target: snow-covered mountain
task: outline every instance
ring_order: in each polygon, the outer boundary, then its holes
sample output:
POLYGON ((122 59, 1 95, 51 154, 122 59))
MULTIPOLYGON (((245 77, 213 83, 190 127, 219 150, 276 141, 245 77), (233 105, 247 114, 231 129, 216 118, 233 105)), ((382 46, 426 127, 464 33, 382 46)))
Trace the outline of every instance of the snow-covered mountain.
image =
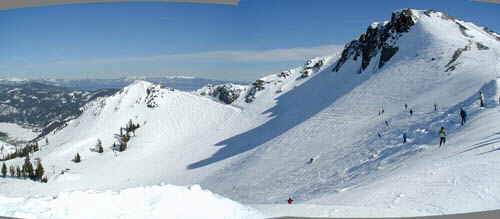
MULTIPOLYGON (((371 24, 362 36, 346 45, 342 54, 309 60, 303 66, 259 79, 247 86, 231 84, 208 86, 193 92, 180 91, 144 81, 137 81, 108 98, 100 98, 85 105, 82 115, 57 132, 49 134, 50 143, 31 156, 41 158, 48 171, 49 183, 43 184, 22 180, 9 180, 0 187, 0 194, 12 196, 47 195, 63 191, 120 189, 165 183, 180 185, 196 184, 237 201, 253 204, 269 204, 282 203, 291 196, 299 203, 364 207, 370 206, 380 209, 411 209, 419 215, 466 212, 499 208, 500 182, 498 178, 500 151, 493 147, 499 136, 496 119, 500 118, 498 99, 497 75, 500 70, 500 36, 486 28, 450 17, 440 12, 406 9, 393 13, 389 21, 371 24), (139 126, 128 142, 126 150, 122 152, 112 151, 112 145, 119 143, 117 136, 130 120, 139 126), (442 125, 448 132, 448 143, 439 149, 437 131, 442 125), (457 111, 463 107, 469 114, 469 123, 460 127, 457 111), (478 95, 482 90, 487 103, 486 107, 478 107, 478 95), (103 143, 104 153, 91 151, 99 139, 103 143), (77 152, 83 157, 80 163, 70 162, 77 152), (402 133, 409 135, 409 143, 402 144, 402 133)), ((335 212, 329 211, 317 216, 335 216, 335 212)), ((20 164, 22 158, 7 163, 20 164)))

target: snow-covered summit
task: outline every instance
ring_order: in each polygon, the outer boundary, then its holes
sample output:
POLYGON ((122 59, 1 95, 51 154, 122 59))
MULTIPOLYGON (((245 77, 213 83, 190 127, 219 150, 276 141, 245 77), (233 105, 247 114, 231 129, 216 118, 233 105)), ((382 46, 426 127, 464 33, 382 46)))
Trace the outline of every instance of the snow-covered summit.
MULTIPOLYGON (((382 68, 395 54, 399 52, 401 42, 400 38, 409 38, 413 36, 419 35, 420 39, 416 39, 411 42, 405 42, 402 44, 413 44, 415 52, 426 49, 432 49, 436 46, 443 47, 435 44, 441 41, 447 44, 456 44, 460 43, 461 47, 468 48, 471 44, 482 50, 487 50, 489 45, 496 45, 499 39, 497 34, 486 28, 454 18, 443 13, 431 10, 402 9, 392 13, 391 19, 382 24, 377 22, 369 26, 366 32, 357 39, 352 41, 346 45, 341 57, 334 67, 334 71, 338 72, 346 62, 362 59, 357 73, 365 71, 371 63, 376 68, 382 68)), ((455 68, 451 61, 446 70, 452 71, 455 68)))

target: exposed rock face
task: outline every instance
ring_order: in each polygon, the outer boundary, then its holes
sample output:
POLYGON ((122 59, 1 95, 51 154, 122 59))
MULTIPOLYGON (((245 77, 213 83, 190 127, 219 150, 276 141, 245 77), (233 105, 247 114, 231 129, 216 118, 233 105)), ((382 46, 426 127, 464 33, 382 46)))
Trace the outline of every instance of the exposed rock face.
POLYGON ((160 85, 154 85, 156 86, 149 87, 146 89, 146 93, 147 95, 144 101, 145 102, 147 107, 151 108, 155 108, 158 107, 158 103, 156 102, 156 98, 157 98, 159 94, 161 89, 160 85))
POLYGON ((483 27, 483 30, 490 34, 491 36, 495 37, 496 40, 500 41, 500 35, 492 30, 486 27, 483 27))
POLYGON ((469 44, 464 47, 465 48, 460 48, 455 51, 453 55, 451 60, 449 61, 445 67, 447 67, 446 72, 455 70, 456 68, 456 61, 460 56, 462 53, 471 49, 472 41, 469 41, 469 44))
POLYGON ((237 100, 242 90, 234 87, 230 84, 226 84, 224 85, 218 86, 213 95, 218 96, 219 100, 227 104, 230 104, 237 100))
POLYGON ((249 91, 245 97, 245 102, 250 103, 255 99, 255 96, 257 92, 262 90, 265 89, 264 85, 266 82, 262 80, 258 79, 260 80, 257 80, 252 84, 253 86, 249 91))
POLYGON ((243 90, 243 89, 236 85, 232 84, 224 84, 220 85, 208 85, 207 89, 209 90, 201 93, 201 95, 207 95, 207 94, 217 99, 226 104, 231 104, 239 98, 243 90))
POLYGON ((478 50, 487 50, 490 48, 478 42, 476 42, 476 47, 477 45, 478 50))
POLYGON ((384 24, 375 23, 368 27, 367 31, 356 40, 352 41, 346 45, 339 60, 335 65, 333 71, 338 72, 344 63, 350 59, 357 60, 360 56, 362 60, 359 73, 366 69, 372 60, 372 58, 380 52, 382 53, 378 66, 381 67, 395 55, 399 48, 394 43, 403 33, 408 32, 415 23, 415 19, 411 9, 405 9, 394 13, 393 13, 390 21, 384 24))

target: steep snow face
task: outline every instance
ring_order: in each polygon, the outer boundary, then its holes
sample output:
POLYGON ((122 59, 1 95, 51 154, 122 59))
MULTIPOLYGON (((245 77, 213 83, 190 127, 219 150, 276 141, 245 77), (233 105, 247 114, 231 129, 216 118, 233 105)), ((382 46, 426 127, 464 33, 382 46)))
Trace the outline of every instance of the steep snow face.
POLYGON ((263 219, 264 215, 249 207, 244 206, 231 200, 201 189, 199 186, 181 187, 166 185, 149 187, 131 188, 116 192, 108 191, 102 192, 86 191, 68 192, 46 197, 26 198, 14 198, 0 197, 0 215, 4 216, 42 219, 46 218, 57 219, 61 218, 86 219, 90 218, 99 219, 150 218, 154 219, 167 218, 179 218, 190 219, 209 218, 218 219, 222 218, 229 219, 263 219))
MULTIPOLYGON (((498 41, 479 27, 473 24, 449 18, 442 13, 429 11, 406 10, 405 14, 398 11, 400 17, 408 15, 408 28, 403 31, 393 31, 397 35, 390 45, 399 49, 383 66, 378 65, 383 53, 377 46, 386 45, 386 40, 370 49, 372 57, 364 69, 363 58, 354 59, 354 55, 343 58, 345 54, 354 54, 368 48, 360 47, 356 49, 348 44, 341 57, 334 65, 324 71, 314 75, 312 79, 277 97, 277 104, 265 110, 273 119, 257 128, 223 141, 225 148, 234 148, 245 144, 258 145, 252 153, 239 159, 202 183, 210 189, 223 193, 234 199, 255 203, 282 201, 293 195, 297 200, 312 200, 325 194, 335 194, 353 186, 360 185, 388 173, 391 169, 400 167, 427 150, 419 145, 435 147, 437 130, 443 125, 454 132, 466 132, 454 126, 456 112, 462 106, 472 110, 479 91, 483 90, 490 100, 496 98, 495 80, 500 69, 499 62, 500 46, 498 41), (401 144, 403 133, 407 133, 413 141, 406 145, 401 144), (404 103, 415 112, 410 118, 408 111, 404 111, 404 103), (456 56, 458 50, 469 45, 469 49, 456 56), (439 112, 433 113, 433 104, 438 104, 439 112), (378 116, 383 107, 385 114, 378 116), (489 47, 484 49, 479 44, 489 47), (389 126, 384 125, 387 119, 389 126)), ((427 197, 417 201, 426 203, 427 197)), ((398 26, 388 21, 386 25, 398 26)), ((439 214, 435 209, 425 209, 439 214)))

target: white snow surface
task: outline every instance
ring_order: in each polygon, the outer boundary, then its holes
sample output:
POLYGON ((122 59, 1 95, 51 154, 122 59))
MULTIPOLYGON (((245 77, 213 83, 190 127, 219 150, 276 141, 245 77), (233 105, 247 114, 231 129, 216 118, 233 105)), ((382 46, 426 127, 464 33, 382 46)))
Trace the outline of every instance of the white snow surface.
MULTIPOLYGON (((27 197, 35 195, 50 195, 81 190, 114 191, 137 187, 155 185, 164 182, 175 185, 199 184, 204 188, 244 204, 265 205, 258 208, 266 215, 282 215, 279 209, 288 214, 303 215, 304 211, 277 206, 293 196, 300 209, 321 208, 308 216, 322 216, 349 215, 345 209, 361 209, 369 216, 385 216, 389 214, 413 216, 457 213, 496 209, 500 209, 500 150, 497 146, 500 138, 500 111, 497 75, 500 70, 500 42, 493 36, 474 24, 460 21, 467 29, 464 35, 455 20, 443 19, 441 13, 432 13, 428 16, 421 11, 414 11, 416 24, 397 40, 398 51, 382 68, 378 68, 379 53, 362 73, 358 74, 362 59, 348 60, 337 73, 331 71, 339 56, 321 57, 325 64, 305 78, 301 77, 304 66, 289 70, 289 76, 284 78, 275 74, 263 77, 264 89, 256 92, 254 102, 245 103, 245 95, 251 91, 251 84, 231 106, 197 94, 161 88, 149 82, 137 81, 111 97, 97 100, 84 107, 84 113, 61 130, 48 136, 50 143, 31 156, 41 158, 49 178, 47 185, 26 180, 0 179, 0 194, 10 197, 27 197), (116 135, 130 118, 141 125, 125 152, 113 153, 110 148, 116 135), (449 133, 447 145, 439 148, 437 131, 443 125, 449 133), (447 66, 456 50, 467 46, 471 48, 463 52, 454 63, 455 70, 446 72, 447 66), (464 127, 459 125, 458 111, 462 107, 468 112, 468 121, 464 127), (98 139, 102 140, 105 152, 100 154, 90 151, 98 139), (487 103, 485 108, 478 107, 478 91, 484 91, 487 103), (70 162, 77 152, 82 156, 82 163, 70 162), (410 143, 402 144, 402 133, 408 133, 410 143), (411 116, 404 109, 404 103, 416 112, 411 116), (479 49, 478 42, 490 49, 479 49), (433 111, 436 102, 440 110, 433 111), (378 115, 383 106, 385 114, 378 115), (369 209, 387 209, 379 211, 369 209)), ((22 159, 7 161, 8 165, 21 163, 22 159)))
POLYGON ((64 219, 68 218, 77 219, 108 219, 112 218, 129 219, 147 218, 152 219, 178 218, 189 219, 261 219, 265 216, 253 209, 202 189, 197 185, 186 187, 167 185, 124 189, 118 192, 108 191, 99 192, 91 191, 80 191, 61 193, 56 195, 43 197, 9 198, 0 196, 0 215, 28 219, 64 219))
POLYGON ((0 132, 3 132, 7 134, 10 139, 22 141, 27 141, 31 140, 39 135, 39 133, 32 129, 23 127, 17 124, 11 123, 0 122, 0 132))

